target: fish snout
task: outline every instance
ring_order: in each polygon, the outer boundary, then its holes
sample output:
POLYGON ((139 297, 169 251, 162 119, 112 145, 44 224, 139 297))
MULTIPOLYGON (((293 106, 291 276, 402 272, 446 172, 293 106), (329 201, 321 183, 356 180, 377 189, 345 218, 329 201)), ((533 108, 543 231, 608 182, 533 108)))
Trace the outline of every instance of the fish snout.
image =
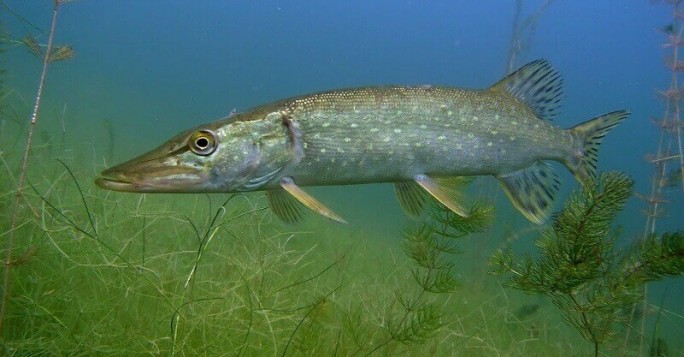
POLYGON ((139 161, 134 159, 103 171, 94 182, 101 188, 118 191, 133 192, 200 192, 204 190, 208 175, 202 168, 182 164, 173 160, 166 160, 157 158, 139 161))

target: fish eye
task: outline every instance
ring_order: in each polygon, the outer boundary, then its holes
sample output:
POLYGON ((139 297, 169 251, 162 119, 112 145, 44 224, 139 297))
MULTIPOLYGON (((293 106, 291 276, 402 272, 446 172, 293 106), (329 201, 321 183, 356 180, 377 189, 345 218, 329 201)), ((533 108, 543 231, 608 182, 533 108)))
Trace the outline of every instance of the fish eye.
POLYGON ((196 154, 204 156, 212 154, 216 150, 217 146, 217 140, 215 135, 212 131, 206 130, 200 130, 191 135, 188 141, 189 148, 196 154))

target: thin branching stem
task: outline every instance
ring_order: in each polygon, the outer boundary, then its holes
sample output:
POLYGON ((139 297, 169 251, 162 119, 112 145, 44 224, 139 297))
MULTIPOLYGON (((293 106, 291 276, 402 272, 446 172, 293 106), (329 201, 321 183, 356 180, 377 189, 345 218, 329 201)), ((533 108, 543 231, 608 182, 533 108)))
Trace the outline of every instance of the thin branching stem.
POLYGON ((54 0, 53 14, 46 52, 43 58, 43 64, 40 78, 30 122, 27 141, 24 152, 14 202, 14 211, 12 215, 10 232, 9 234, 4 262, 3 286, 2 295, 0 302, 0 333, 4 324, 4 320, 8 307, 10 291, 10 284, 12 265, 11 263, 12 259, 14 240, 16 231, 15 229, 19 217, 21 196, 23 195, 23 186, 26 179, 26 172, 28 165, 29 154, 32 144, 33 136, 37 122, 49 61, 49 56, 52 50, 58 15, 59 10, 60 0, 54 0))

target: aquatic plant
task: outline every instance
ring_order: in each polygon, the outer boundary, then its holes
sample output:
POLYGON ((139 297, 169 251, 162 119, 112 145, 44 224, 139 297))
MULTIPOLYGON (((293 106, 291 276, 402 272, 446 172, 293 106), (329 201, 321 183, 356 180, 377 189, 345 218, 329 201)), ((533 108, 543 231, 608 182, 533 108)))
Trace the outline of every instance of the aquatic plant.
POLYGON ((553 2, 553 0, 545 0, 536 10, 521 21, 522 10, 523 6, 523 0, 515 0, 515 10, 513 20, 511 37, 508 52, 506 64, 506 74, 511 73, 517 66, 517 60, 521 53, 529 49, 531 38, 535 30, 536 25, 539 18, 544 12, 553 2))
POLYGON ((623 173, 602 174, 595 182, 587 182, 580 192, 573 193, 555 219, 552 227, 544 231, 537 243, 539 250, 538 255, 526 255, 520 262, 511 251, 498 250, 492 257, 493 273, 509 276, 508 285, 528 293, 547 295, 561 312, 566 323, 576 328, 585 339, 593 343, 595 355, 598 355, 602 344, 615 333, 615 328, 618 323, 628 324, 630 319, 625 312, 643 300, 643 288, 646 283, 670 276, 684 275, 684 231, 658 236, 653 235, 617 252, 614 247, 616 235, 610 226, 632 193, 632 183, 623 173))
POLYGON ((68 46, 63 46, 53 47, 57 21, 59 11, 59 7, 63 0, 54 0, 52 19, 47 43, 44 53, 33 37, 27 37, 24 42, 32 52, 42 58, 42 68, 33 109, 29 123, 28 135, 24 151, 18 178, 9 233, 5 250, 4 269, 1 297, 0 298, 0 333, 2 329, 10 294, 10 282, 13 263, 13 249, 19 214, 21 210, 21 201, 23 193, 30 153, 33 141, 33 137, 37 124, 38 118, 48 66, 51 62, 70 58, 73 54, 73 50, 68 46))
POLYGON ((668 187, 679 186, 684 195, 684 178, 681 174, 684 164, 684 134, 682 130, 681 106, 684 93, 679 83, 681 76, 684 71, 684 61, 679 58, 684 39, 682 36, 684 31, 684 23, 682 19, 681 0, 666 0, 665 3, 672 6, 671 12, 672 16, 671 22, 660 29, 667 38, 663 46, 671 51, 665 58, 666 66, 669 71, 670 82, 668 89, 657 91, 664 101, 662 117, 652 120, 659 131, 659 135, 656 153, 648 156, 647 160, 653 165, 654 171, 648 196, 640 196, 647 204, 646 221, 644 235, 648 236, 657 232, 657 219, 664 213, 662 205, 667 202, 665 195, 668 187))
MULTIPOLYGON (((408 226, 404 231, 403 251, 417 266, 410 271, 413 279, 419 288, 411 292, 397 292, 398 313, 387 317, 386 331, 388 336, 384 341, 375 344, 373 352, 393 341, 404 343, 421 343, 431 336, 442 326, 441 317, 447 314, 425 295, 453 293, 458 285, 455 273, 454 255, 460 252, 454 242, 471 234, 485 231, 493 217, 493 206, 477 202, 470 207, 467 217, 459 216, 440 204, 434 203, 429 216, 418 225, 408 226)), ((469 180, 457 177, 455 185, 460 190, 464 190, 469 180)))

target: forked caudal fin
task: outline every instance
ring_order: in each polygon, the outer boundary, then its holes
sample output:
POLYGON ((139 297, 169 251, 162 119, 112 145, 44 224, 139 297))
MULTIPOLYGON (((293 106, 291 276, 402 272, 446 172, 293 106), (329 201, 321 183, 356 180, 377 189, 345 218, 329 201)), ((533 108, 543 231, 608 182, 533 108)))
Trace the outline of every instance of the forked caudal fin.
POLYGON ((578 154, 570 158, 564 163, 577 179, 581 182, 596 177, 598 154, 599 147, 604 136, 628 116, 629 112, 623 110, 616 111, 588 120, 569 129, 574 138, 579 142, 578 154))

